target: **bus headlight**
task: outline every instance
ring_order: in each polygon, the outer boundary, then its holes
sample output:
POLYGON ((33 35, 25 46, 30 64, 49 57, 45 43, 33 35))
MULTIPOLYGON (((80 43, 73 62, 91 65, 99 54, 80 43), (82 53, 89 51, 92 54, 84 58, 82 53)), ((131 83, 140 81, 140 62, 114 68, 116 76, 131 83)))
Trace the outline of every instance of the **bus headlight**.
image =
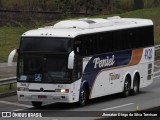
POLYGON ((29 88, 19 87, 18 86, 17 91, 29 91, 29 88))
POLYGON ((55 92, 68 93, 69 93, 69 89, 56 89, 55 92))

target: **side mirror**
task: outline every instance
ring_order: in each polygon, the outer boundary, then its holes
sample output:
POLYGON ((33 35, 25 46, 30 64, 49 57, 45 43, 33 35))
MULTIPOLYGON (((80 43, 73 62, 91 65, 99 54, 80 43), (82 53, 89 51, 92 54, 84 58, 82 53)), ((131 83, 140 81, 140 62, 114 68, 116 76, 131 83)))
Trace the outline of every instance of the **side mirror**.
POLYGON ((74 57, 75 55, 73 50, 69 55, 68 60, 68 69, 73 69, 74 65, 74 57))
POLYGON ((8 57, 8 66, 13 66, 13 65, 12 62, 13 64, 13 59, 18 50, 16 49, 15 49, 11 51, 8 57))

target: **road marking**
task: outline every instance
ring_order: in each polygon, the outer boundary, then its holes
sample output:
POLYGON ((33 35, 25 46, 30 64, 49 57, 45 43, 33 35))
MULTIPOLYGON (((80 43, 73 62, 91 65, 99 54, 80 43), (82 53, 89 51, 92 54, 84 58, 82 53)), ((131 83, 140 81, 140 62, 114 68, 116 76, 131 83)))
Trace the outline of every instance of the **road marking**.
POLYGON ((22 111, 26 109, 17 109, 15 110, 11 110, 15 112, 18 111, 22 111))
POLYGON ((153 73, 156 74, 160 73, 160 70, 156 71, 153 73))
POLYGON ((32 106, 23 104, 10 102, 6 101, 0 101, 0 103, 5 104, 17 106, 29 108, 33 107, 32 106))
POLYGON ((127 106, 135 104, 136 103, 130 103, 122 105, 109 108, 103 109, 101 110, 105 111, 114 109, 127 106))
POLYGON ((136 106, 136 110, 138 111, 139 110, 139 106, 136 106))
POLYGON ((160 75, 156 76, 153 77, 154 79, 160 77, 160 75))

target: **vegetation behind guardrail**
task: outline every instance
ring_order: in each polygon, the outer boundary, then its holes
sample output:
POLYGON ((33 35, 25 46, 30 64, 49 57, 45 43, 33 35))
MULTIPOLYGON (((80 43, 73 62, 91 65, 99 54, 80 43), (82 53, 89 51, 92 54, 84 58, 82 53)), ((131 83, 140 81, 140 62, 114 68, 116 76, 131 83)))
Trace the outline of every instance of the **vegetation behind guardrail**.
POLYGON ((11 77, 13 78, 0 79, 0 97, 2 97, 10 95, 15 95, 16 93, 16 88, 17 90, 16 84, 17 80, 16 82, 16 77, 11 77))

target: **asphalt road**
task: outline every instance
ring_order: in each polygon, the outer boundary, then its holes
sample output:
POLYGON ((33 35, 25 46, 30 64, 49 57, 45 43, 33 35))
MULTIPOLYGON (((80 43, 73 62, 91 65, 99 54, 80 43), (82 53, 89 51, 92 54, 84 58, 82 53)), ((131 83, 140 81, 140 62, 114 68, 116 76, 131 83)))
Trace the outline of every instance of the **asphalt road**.
POLYGON ((8 66, 7 63, 0 63, 0 80, 2 78, 6 78, 16 76, 16 63, 13 63, 13 66, 8 66))
MULTIPOLYGON (((0 98, 0 114, 4 111, 13 111, 11 112, 17 111, 21 112, 22 111, 39 112, 43 112, 48 116, 53 116, 49 118, 44 118, 47 120, 60 120, 62 119, 69 120, 71 119, 70 117, 66 117, 64 118, 60 117, 60 116, 73 116, 73 113, 75 116, 79 116, 76 118, 82 120, 81 119, 80 116, 84 116, 82 114, 94 114, 99 113, 96 111, 105 111, 103 112, 112 111, 129 111, 144 110, 150 108, 157 107, 155 106, 160 106, 160 77, 155 77, 153 82, 150 86, 140 89, 140 93, 138 95, 134 96, 130 96, 126 98, 122 98, 120 94, 116 94, 103 97, 91 100, 86 106, 82 107, 78 107, 74 104, 64 104, 56 103, 45 105, 40 109, 33 108, 29 102, 17 102, 17 97, 15 96, 8 97, 4 98, 0 98), (54 116, 59 116, 59 117, 53 117, 54 116), (88 112, 90 111, 92 111, 92 112, 88 112), (71 112, 66 112, 69 111, 71 112), (84 111, 85 111, 87 112, 83 112, 84 111)), ((95 119, 92 117, 88 118, 82 118, 85 119, 95 119)), ((12 118, 12 120, 17 120, 17 118, 12 118)), ((39 118, 37 120, 45 119, 43 118, 39 118)), ((7 119, 5 118, 0 118, 1 119, 7 119)), ((73 119, 75 119, 75 117, 74 118, 72 118, 73 119)), ((36 120, 35 117, 34 120, 36 120)), ((29 118, 24 118, 27 119, 29 118)))

